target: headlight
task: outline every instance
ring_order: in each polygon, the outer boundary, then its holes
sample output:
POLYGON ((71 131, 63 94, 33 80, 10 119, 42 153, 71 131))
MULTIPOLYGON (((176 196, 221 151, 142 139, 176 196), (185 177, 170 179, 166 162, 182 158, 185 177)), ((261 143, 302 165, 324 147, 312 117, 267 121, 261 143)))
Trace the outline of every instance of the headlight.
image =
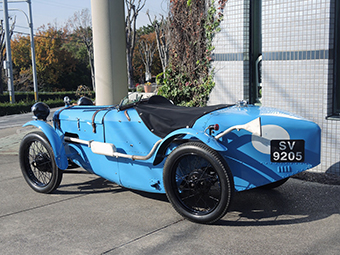
POLYGON ((48 105, 42 102, 37 102, 32 106, 31 110, 34 116, 34 118, 41 120, 47 121, 46 120, 50 112, 50 109, 48 105))

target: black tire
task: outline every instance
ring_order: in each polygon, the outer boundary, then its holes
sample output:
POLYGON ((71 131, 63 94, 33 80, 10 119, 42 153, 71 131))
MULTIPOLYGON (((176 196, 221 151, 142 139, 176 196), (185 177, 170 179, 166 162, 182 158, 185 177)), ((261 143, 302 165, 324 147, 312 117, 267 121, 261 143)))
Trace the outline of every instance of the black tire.
POLYGON ((202 143, 196 142, 190 142, 178 146, 168 157, 165 163, 163 173, 163 181, 167 197, 176 211, 184 217, 194 222, 201 223, 212 223, 217 221, 225 215, 229 207, 234 191, 234 186, 232 174, 224 159, 214 150, 202 143))
POLYGON ((36 191, 42 193, 50 193, 59 187, 62 179, 62 171, 57 167, 53 150, 44 133, 40 132, 33 132, 26 135, 21 142, 19 150, 19 159, 22 173, 26 181, 31 188, 36 191))
POLYGON ((274 189, 282 185, 286 182, 288 181, 289 177, 287 178, 285 178, 275 182, 271 183, 265 185, 260 187, 260 188, 267 189, 274 189))

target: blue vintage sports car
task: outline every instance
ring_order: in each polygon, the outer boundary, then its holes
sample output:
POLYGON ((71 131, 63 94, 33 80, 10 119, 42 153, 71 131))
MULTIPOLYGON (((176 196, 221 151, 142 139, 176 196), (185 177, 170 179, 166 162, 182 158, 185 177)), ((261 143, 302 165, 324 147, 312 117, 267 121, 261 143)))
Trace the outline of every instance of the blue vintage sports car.
POLYGON ((194 222, 205 223, 215 222, 225 215, 235 192, 260 187, 274 188, 282 184, 291 176, 320 164, 320 127, 314 123, 293 114, 272 108, 259 107, 240 102, 235 105, 219 105, 196 108, 181 107, 160 96, 152 96, 151 98, 130 102, 124 99, 120 105, 106 106, 94 106, 91 101, 84 98, 76 105, 67 105, 53 115, 53 126, 45 122, 50 110, 44 103, 36 103, 32 108, 35 119, 23 125, 39 127, 40 131, 27 134, 21 142, 19 154, 23 176, 32 189, 38 192, 50 193, 57 189, 61 182, 63 171, 74 163, 88 171, 124 187, 148 192, 165 193, 176 211, 184 217, 194 222))

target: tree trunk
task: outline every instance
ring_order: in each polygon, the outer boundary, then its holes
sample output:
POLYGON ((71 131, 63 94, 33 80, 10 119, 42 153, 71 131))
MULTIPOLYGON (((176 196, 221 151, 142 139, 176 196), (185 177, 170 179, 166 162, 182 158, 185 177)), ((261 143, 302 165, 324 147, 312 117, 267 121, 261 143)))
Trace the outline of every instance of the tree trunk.
POLYGON ((136 20, 140 10, 144 7, 145 3, 146 0, 138 0, 136 4, 136 0, 125 0, 127 14, 125 24, 126 22, 126 48, 127 60, 128 80, 128 84, 129 88, 133 88, 134 86, 133 75, 133 68, 132 61, 134 52, 136 35, 136 20))
POLYGON ((91 52, 92 51, 88 50, 89 61, 91 74, 92 88, 94 92, 95 90, 95 79, 94 64, 94 60, 92 56, 91 57, 91 52))
POLYGON ((2 70, 0 70, 0 95, 2 95, 4 90, 3 87, 2 72, 2 70))
POLYGON ((164 19, 163 15, 160 24, 156 22, 156 18, 155 18, 153 23, 151 19, 149 13, 147 13, 147 15, 151 24, 154 27, 156 36, 157 48, 159 53, 159 57, 161 62, 163 74, 164 79, 165 77, 165 72, 168 65, 168 61, 169 57, 168 58, 169 52, 169 41, 168 36, 169 38, 169 33, 168 22, 164 20, 164 19))
POLYGON ((132 57, 128 57, 132 55, 131 52, 129 56, 129 49, 127 49, 127 63, 128 79, 128 84, 129 88, 133 88, 134 81, 133 78, 133 70, 132 57))

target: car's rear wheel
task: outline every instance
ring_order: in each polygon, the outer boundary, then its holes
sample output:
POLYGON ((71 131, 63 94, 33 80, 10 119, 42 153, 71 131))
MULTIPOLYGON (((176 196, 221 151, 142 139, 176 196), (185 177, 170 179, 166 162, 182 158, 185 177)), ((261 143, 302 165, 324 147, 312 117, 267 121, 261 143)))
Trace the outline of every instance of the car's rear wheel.
POLYGON ((36 191, 42 193, 50 193, 54 191, 60 185, 62 178, 62 171, 58 168, 56 164, 54 155, 53 150, 44 133, 40 132, 33 132, 26 135, 23 139, 20 145, 19 152, 19 158, 20 162, 21 170, 26 181, 31 188, 36 191))
POLYGON ((233 177, 224 159, 215 151, 203 143, 195 142, 191 142, 179 146, 169 155, 165 163, 163 172, 164 184, 167 196, 169 200, 177 212, 189 220, 200 223, 212 223, 217 221, 225 215, 230 204, 234 190, 233 177))

